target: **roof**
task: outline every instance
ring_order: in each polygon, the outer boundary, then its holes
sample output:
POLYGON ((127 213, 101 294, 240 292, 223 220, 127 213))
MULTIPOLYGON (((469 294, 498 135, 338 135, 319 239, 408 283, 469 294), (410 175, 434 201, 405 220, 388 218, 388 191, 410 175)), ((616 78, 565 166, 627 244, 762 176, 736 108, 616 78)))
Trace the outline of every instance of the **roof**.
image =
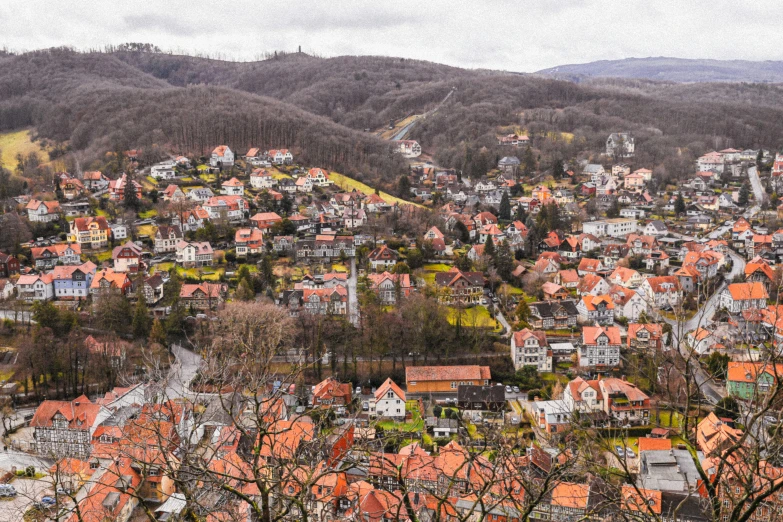
POLYGON ((401 389, 391 378, 387 378, 385 382, 381 386, 376 389, 375 396, 376 400, 380 400, 386 395, 388 391, 393 391, 396 396, 400 397, 400 399, 404 401, 406 399, 405 394, 401 389))
POLYGON ((681 286, 678 278, 674 276, 659 276, 645 279, 654 293, 676 292, 681 290, 681 286))
POLYGON ((767 299, 769 296, 764 286, 761 282, 747 282, 743 283, 733 283, 727 286, 727 290, 733 300, 763 299, 767 299))
POLYGON ((192 298, 197 291, 203 292, 207 297, 216 298, 220 296, 225 290, 225 284, 217 283, 202 282, 198 284, 183 284, 180 293, 180 297, 187 298, 192 298))
POLYGON ((664 438, 640 437, 638 440, 638 450, 640 454, 642 451, 653 450, 668 450, 672 448, 672 440, 664 438))
POLYGON ((602 400, 602 395, 598 380, 585 380, 581 377, 577 377, 570 381, 567 386, 571 396, 574 400, 581 400, 581 393, 587 389, 591 389, 595 391, 597 400, 602 400))
POLYGON ((650 333, 652 338, 660 338, 662 335, 662 324, 652 324, 654 323, 646 324, 632 323, 628 325, 628 340, 635 339, 639 331, 646 331, 650 333))
POLYGON ((66 250, 71 249, 75 255, 81 255, 81 246, 77 243, 59 243, 50 246, 42 247, 36 247, 31 249, 33 259, 43 258, 45 253, 49 252, 49 254, 58 257, 64 256, 66 250))
POLYGON ((587 295, 582 296, 582 301, 588 311, 595 311, 600 304, 605 303, 606 309, 610 310, 614 309, 614 303, 612 299, 609 295, 599 295, 595 296, 590 294, 585 294, 587 295))
POLYGON ((590 490, 589 484, 581 484, 561 482, 554 487, 551 493, 552 498, 551 503, 556 506, 575 509, 587 509, 590 490))
POLYGON ((86 396, 83 395, 71 401, 64 401, 46 400, 41 403, 37 409, 30 423, 32 427, 53 427, 53 420, 58 414, 63 416, 68 422, 69 429, 82 429, 86 430, 92 427, 95 422, 102 407, 100 405, 92 403, 86 396))
POLYGON ((455 268, 453 268, 447 272, 439 272, 435 274, 435 283, 439 286, 453 286, 458 281, 463 278, 467 280, 471 285, 484 287, 485 281, 483 273, 479 272, 463 272, 455 268))
POLYGON ((220 156, 224 156, 226 151, 230 150, 227 145, 220 145, 215 148, 212 153, 217 155, 220 156))
POLYGON ((567 292, 564 287, 560 285, 553 282, 547 282, 542 285, 542 290, 545 294, 549 295, 553 295, 559 292, 567 292))
POLYGON ((638 277, 640 276, 639 272, 633 269, 621 266, 618 266, 610 276, 609 275, 610 279, 618 279, 626 283, 635 276, 638 277))
POLYGON ((579 271, 597 272, 601 266, 601 261, 596 259, 586 258, 581 258, 578 268, 579 271))
POLYGON ((406 382, 456 381, 465 380, 487 380, 492 379, 489 366, 467 365, 465 366, 408 366, 406 369, 406 382))
POLYGON ((315 385, 312 393, 313 397, 324 398, 347 397, 349 402, 351 397, 352 389, 351 383, 342 383, 331 377, 330 377, 315 385))
POLYGON ((783 364, 773 364, 764 362, 728 362, 728 380, 735 382, 756 383, 758 376, 764 373, 769 373, 776 381, 778 376, 783 376, 783 364))
POLYGON ((222 182, 221 186, 238 187, 242 187, 245 185, 235 177, 232 177, 232 178, 226 181, 222 182))
POLYGON ((102 216, 98 216, 96 217, 82 217, 74 219, 72 225, 76 230, 81 231, 85 231, 89 230, 92 224, 96 224, 99 230, 108 230, 109 226, 107 220, 102 216))
POLYGON ((602 335, 607 335, 610 344, 618 345, 621 343, 620 338, 620 331, 618 327, 614 326, 600 327, 602 326, 585 326, 583 329, 583 340, 584 344, 596 344, 596 339, 602 335))
POLYGON ((547 346, 548 343, 545 331, 534 331, 527 328, 513 333, 515 344, 520 345, 524 344, 527 339, 534 338, 538 340, 540 346, 547 346))
POLYGON ((505 391, 504 387, 495 385, 458 385, 458 401, 464 402, 505 403, 505 391))

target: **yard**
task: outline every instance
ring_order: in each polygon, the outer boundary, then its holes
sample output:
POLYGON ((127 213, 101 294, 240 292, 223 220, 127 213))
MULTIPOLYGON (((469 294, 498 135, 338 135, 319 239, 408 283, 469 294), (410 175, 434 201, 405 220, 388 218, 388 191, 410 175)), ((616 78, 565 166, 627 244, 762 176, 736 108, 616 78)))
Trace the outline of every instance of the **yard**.
MULTIPOLYGON (((177 273, 184 278, 197 279, 208 281, 218 281, 225 272, 225 268, 221 267, 183 268, 185 267, 177 266, 177 273)), ((153 266, 156 272, 168 272, 174 264, 172 263, 161 263, 153 266)))
POLYGON ((149 237, 154 237, 157 229, 156 225, 142 225, 138 227, 137 232, 138 235, 145 235, 149 237))
POLYGON ((42 162, 49 162, 48 153, 44 150, 36 143, 31 140, 31 131, 27 130, 20 130, 6 133, 0 133, 0 167, 4 167, 12 170, 16 163, 16 154, 27 155, 32 152, 37 152, 42 162))
POLYGON ((152 209, 142 212, 141 211, 138 215, 140 219, 147 219, 155 217, 159 214, 158 213, 156 209, 152 209))
POLYGON ((422 268, 427 271, 434 272, 446 272, 450 270, 453 266, 442 263, 431 263, 429 264, 425 264, 422 268))
MULTIPOLYGON (((501 328, 498 322, 492 318, 487 308, 483 306, 473 306, 473 307, 462 309, 461 325, 466 327, 489 328, 499 332, 501 328)), ((450 324, 455 325, 458 319, 459 310, 449 306, 448 313, 448 320, 450 324)))
POLYGON ((415 401, 408 401, 406 404, 406 411, 411 412, 412 417, 410 421, 404 422, 399 422, 389 419, 378 420, 374 425, 386 431, 411 432, 420 432, 424 430, 424 421, 421 416, 417 406, 415 406, 415 401))

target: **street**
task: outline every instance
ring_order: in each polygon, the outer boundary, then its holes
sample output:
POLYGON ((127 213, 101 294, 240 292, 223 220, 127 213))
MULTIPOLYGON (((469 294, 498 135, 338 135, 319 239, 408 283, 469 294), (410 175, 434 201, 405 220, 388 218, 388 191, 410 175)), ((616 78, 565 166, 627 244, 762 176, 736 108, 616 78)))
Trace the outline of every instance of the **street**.
POLYGON ((188 398, 196 395, 188 389, 191 382, 195 377, 201 364, 201 356, 174 343, 171 347, 172 352, 176 358, 175 362, 171 367, 167 380, 166 399, 188 398))
POLYGON ((765 201, 767 196, 764 190, 757 172, 757 168, 753 166, 748 169, 748 175, 755 198, 755 205, 753 208, 760 207, 765 201))
POLYGON ((348 281, 348 298, 349 320, 354 327, 358 327, 360 317, 359 313, 358 294, 358 276, 355 257, 351 257, 350 275, 348 281))

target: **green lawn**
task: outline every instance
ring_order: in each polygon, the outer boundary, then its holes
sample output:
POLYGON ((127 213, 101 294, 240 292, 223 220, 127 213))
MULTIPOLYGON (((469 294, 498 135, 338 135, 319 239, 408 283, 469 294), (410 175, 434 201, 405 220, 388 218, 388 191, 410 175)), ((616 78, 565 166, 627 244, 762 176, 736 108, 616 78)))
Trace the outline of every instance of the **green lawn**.
POLYGON ((0 167, 5 167, 11 170, 16 166, 16 154, 27 155, 32 152, 36 152, 40 159, 44 163, 49 161, 48 153, 40 148, 39 144, 32 141, 31 131, 27 130, 19 130, 11 132, 0 133, 0 167))
POLYGON ((109 260, 112 258, 112 253, 111 249, 106 251, 100 252, 96 254, 95 255, 95 256, 99 262, 101 262, 109 260))
POLYGON ((453 267, 443 263, 431 263, 429 264, 425 264, 422 268, 427 271, 436 272, 447 272, 453 267))
POLYGON ((668 428, 670 427, 675 428, 680 428, 682 425, 682 416, 679 412, 667 410, 663 410, 659 412, 657 426, 668 428))
POLYGON ((526 293, 522 289, 509 284, 502 284, 497 293, 499 295, 503 295, 505 291, 510 295, 523 295, 526 293))
POLYGON ((215 174, 200 174, 198 178, 207 183, 212 183, 216 181, 217 177, 215 174))
MULTIPOLYGON (((375 189, 361 182, 348 177, 336 172, 330 172, 329 176, 336 186, 344 190, 349 191, 354 189, 365 194, 370 195, 375 193, 375 189)), ((381 191, 379 194, 382 199, 388 203, 394 204, 394 203, 414 205, 419 207, 423 206, 418 204, 409 202, 381 191)))
MULTIPOLYGON (((221 267, 186 268, 179 266, 177 268, 177 273, 184 278, 201 279, 209 281, 217 281, 225 272, 225 268, 221 267)), ((174 264, 172 263, 161 263, 154 266, 155 272, 168 272, 174 264)), ((252 272, 254 267, 250 266, 252 272)))
POLYGON ((349 268, 344 264, 340 263, 335 263, 333 264, 332 265, 332 271, 340 273, 345 273, 349 272, 349 268))
POLYGON ((150 176, 146 176, 146 181, 152 185, 153 185, 157 186, 158 182, 154 177, 150 176))
POLYGON ((155 217, 159 214, 158 213, 156 209, 152 209, 142 212, 141 211, 138 215, 140 219, 147 219, 155 217))
MULTIPOLYGON (((483 306, 472 306, 474 307, 463 309, 461 326, 470 327, 489 328, 500 331, 501 327, 491 316, 487 308, 483 306)), ((458 318, 458 310, 449 306, 448 317, 449 323, 455 325, 458 318)))
POLYGON ((140 235, 146 235, 152 238, 155 235, 157 228, 155 225, 142 225, 138 227, 137 232, 140 235))

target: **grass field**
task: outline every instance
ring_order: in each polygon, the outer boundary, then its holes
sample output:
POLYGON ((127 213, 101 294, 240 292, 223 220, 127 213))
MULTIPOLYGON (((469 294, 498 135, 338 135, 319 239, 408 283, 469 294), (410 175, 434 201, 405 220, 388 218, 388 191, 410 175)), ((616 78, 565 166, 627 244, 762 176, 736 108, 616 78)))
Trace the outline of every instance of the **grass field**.
POLYGON ((423 269, 427 271, 434 272, 446 272, 453 268, 449 265, 442 263, 431 263, 423 265, 423 269))
POLYGON ((421 118, 421 115, 412 115, 408 117, 395 124, 393 129, 389 129, 387 128, 380 133, 380 137, 383 139, 390 140, 402 130, 406 126, 418 119, 421 118))
POLYGON ((217 178, 218 177, 214 174, 208 174, 204 173, 206 174, 201 174, 197 177, 203 181, 207 183, 214 183, 217 178))
POLYGON ((27 155, 31 152, 37 152, 41 161, 45 163, 49 161, 49 157, 47 152, 41 149, 39 145, 31 140, 31 130, 20 130, 6 133, 0 133, 0 166, 12 169, 16 164, 16 155, 19 154, 27 155))
MULTIPOLYGON (((475 306, 464 310, 461 323, 464 327, 490 328, 494 330, 500 330, 499 324, 491 317, 487 308, 483 306, 475 306)), ((449 307, 448 320, 450 324, 455 325, 457 321, 457 309, 449 307)))
POLYGON ((150 237, 154 237, 155 233, 156 233, 157 227, 154 225, 142 225, 138 227, 137 232, 140 235, 146 235, 150 237))
MULTIPOLYGON (((335 185, 343 190, 349 191, 354 189, 365 194, 370 195, 375 193, 375 189, 359 181, 335 172, 330 172, 329 176, 332 181, 334 181, 335 185)), ((422 205, 406 201, 400 198, 391 195, 384 192, 380 192, 380 197, 388 203, 393 204, 395 203, 413 205, 420 207, 422 207, 422 205)))
POLYGON ((157 210, 153 209, 150 209, 150 210, 139 213, 138 215, 140 219, 147 219, 152 218, 157 216, 158 214, 157 210))

